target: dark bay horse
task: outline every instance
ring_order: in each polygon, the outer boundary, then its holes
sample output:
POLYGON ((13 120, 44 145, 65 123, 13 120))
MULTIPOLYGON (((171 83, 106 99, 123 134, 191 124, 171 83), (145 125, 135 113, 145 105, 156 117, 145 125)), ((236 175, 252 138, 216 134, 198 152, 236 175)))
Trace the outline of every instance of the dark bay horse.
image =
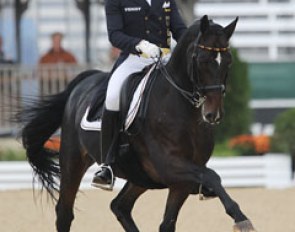
MULTIPOLYGON (((189 195, 202 193, 206 196, 217 196, 224 206, 226 213, 235 220, 234 231, 247 232, 254 231, 252 224, 242 212, 236 202, 231 199, 222 186, 220 178, 214 171, 206 167, 214 147, 214 125, 220 122, 223 115, 223 96, 226 90, 226 79, 231 61, 231 55, 229 47, 229 40, 235 30, 237 19, 224 28, 205 17, 195 22, 185 33, 173 52, 170 60, 165 66, 160 64, 156 71, 157 75, 150 90, 144 121, 136 119, 131 128, 139 128, 135 134, 130 133, 128 137, 130 146, 128 151, 119 156, 113 167, 115 175, 127 179, 126 184, 111 204, 111 209, 125 230, 129 232, 138 232, 139 230, 132 218, 131 212, 138 197, 148 189, 155 189, 168 188, 169 192, 164 217, 159 230, 163 232, 171 232, 175 231, 176 220, 180 209, 189 195)), ((107 74, 99 71, 87 71, 76 77, 63 92, 43 99, 32 106, 23 110, 20 116, 20 120, 23 124, 22 135, 23 145, 27 152, 27 158, 39 180, 52 197, 56 196, 55 191, 59 192, 56 208, 57 219, 56 223, 57 231, 62 232, 70 231, 71 223, 74 217, 73 212, 74 201, 82 178, 86 171, 94 162, 101 163, 102 159, 100 152, 100 132, 81 130, 80 122, 87 107, 91 102, 94 95, 100 93, 101 108, 105 97, 107 82, 107 74), (61 128, 61 146, 59 154, 46 150, 43 145, 60 126, 61 128), (58 154, 59 162, 55 162, 58 154)))

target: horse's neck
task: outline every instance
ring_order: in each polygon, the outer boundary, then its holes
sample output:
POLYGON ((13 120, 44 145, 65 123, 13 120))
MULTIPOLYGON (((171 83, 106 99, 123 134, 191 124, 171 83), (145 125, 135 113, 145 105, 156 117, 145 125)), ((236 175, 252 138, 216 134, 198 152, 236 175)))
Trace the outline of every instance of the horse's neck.
POLYGON ((192 104, 181 92, 175 85, 184 90, 189 92, 193 90, 191 90, 190 82, 185 79, 189 78, 184 75, 186 75, 184 71, 168 68, 174 63, 169 63, 166 65, 167 73, 160 72, 161 74, 161 78, 157 78, 154 87, 155 88, 153 92, 157 103, 167 113, 172 115, 173 120, 177 120, 179 121, 186 120, 187 122, 191 121, 192 125, 202 120, 201 112, 201 108, 195 108, 192 104), (174 84, 171 83, 173 80, 174 84))
POLYGON ((187 91, 191 91, 192 89, 192 84, 191 84, 187 66, 188 65, 188 61, 186 60, 186 56, 185 51, 182 50, 184 49, 180 49, 176 48, 171 57, 169 61, 166 65, 166 68, 171 77, 171 78, 178 86, 187 91))

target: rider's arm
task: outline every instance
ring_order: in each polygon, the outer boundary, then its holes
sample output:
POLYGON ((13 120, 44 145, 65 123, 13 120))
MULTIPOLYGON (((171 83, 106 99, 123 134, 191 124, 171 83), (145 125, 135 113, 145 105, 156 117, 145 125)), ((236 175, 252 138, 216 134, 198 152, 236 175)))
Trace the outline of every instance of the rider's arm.
POLYGON ((183 20, 179 13, 179 10, 176 4, 175 0, 170 0, 171 6, 171 24, 170 29, 172 33, 173 38, 177 41, 178 41, 183 33, 187 28, 187 27, 183 21, 183 20))
POLYGON ((106 14, 107 24, 108 36, 110 41, 112 45, 122 50, 123 51, 130 53, 138 53, 135 48, 135 46, 142 40, 139 38, 137 38, 126 35, 123 31, 124 26, 123 23, 122 9, 120 8, 120 4, 118 0, 107 0, 106 3, 106 14))

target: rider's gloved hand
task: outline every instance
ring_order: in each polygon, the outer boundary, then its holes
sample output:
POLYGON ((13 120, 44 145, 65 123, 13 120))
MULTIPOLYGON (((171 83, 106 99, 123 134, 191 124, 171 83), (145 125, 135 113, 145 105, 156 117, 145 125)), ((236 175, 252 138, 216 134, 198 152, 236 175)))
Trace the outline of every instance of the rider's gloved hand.
POLYGON ((159 47, 154 44, 149 42, 145 40, 143 40, 141 41, 136 46, 136 50, 141 53, 144 57, 149 58, 159 58, 161 53, 161 51, 159 47))

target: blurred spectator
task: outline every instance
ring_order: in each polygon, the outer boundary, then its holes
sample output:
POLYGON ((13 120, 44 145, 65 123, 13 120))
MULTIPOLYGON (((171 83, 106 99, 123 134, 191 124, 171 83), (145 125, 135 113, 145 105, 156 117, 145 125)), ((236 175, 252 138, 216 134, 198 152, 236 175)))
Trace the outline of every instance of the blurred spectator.
POLYGON ((0 64, 6 64, 13 63, 12 60, 9 60, 5 58, 5 54, 3 48, 3 39, 1 35, 0 36, 0 64))
POLYGON ((63 48, 62 45, 63 34, 59 32, 54 32, 51 37, 52 41, 52 46, 49 51, 40 58, 39 63, 42 64, 47 64, 62 63, 75 64, 78 62, 77 61, 73 54, 63 48))
POLYGON ((63 48, 62 45, 63 34, 59 32, 56 32, 51 35, 52 45, 48 52, 41 57, 39 61, 40 66, 38 75, 40 80, 39 84, 40 88, 40 95, 47 95, 54 94, 63 90, 70 80, 71 76, 67 72, 68 68, 67 65, 72 64, 77 64, 77 61, 73 54, 63 48), (57 64, 63 64, 61 65, 55 65, 57 64))

